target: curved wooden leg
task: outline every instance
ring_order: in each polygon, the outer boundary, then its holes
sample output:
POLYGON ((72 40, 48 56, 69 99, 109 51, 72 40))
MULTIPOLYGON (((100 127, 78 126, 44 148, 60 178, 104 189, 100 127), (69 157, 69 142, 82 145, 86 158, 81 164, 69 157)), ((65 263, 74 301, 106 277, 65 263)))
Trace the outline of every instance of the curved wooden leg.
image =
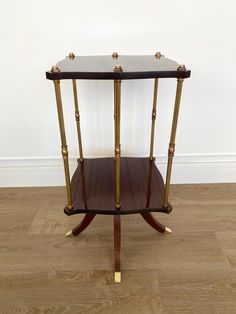
POLYGON ((161 233, 167 232, 168 233, 172 233, 172 230, 169 228, 165 226, 160 223, 153 217, 151 213, 147 212, 148 213, 141 213, 141 215, 148 224, 156 230, 160 232, 161 233))
POLYGON ((88 227, 88 226, 92 221, 96 215, 97 214, 86 214, 83 219, 81 223, 71 230, 66 233, 66 237, 78 236, 77 235, 79 234, 88 227))
POLYGON ((120 283, 121 281, 121 255, 120 257, 121 251, 121 230, 120 215, 114 215, 114 250, 115 268, 115 283, 120 283))

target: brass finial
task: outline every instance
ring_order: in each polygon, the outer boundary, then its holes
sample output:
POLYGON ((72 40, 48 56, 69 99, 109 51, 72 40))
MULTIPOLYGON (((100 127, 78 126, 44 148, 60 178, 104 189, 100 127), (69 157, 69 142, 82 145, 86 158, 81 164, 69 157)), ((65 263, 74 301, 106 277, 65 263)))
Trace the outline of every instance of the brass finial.
POLYGON ((186 69, 185 65, 179 65, 177 69, 177 71, 180 71, 185 72, 186 70, 186 69))
POLYGON ((68 58, 71 60, 73 60, 75 57, 74 53, 70 52, 72 53, 69 53, 68 58))
POLYGON ((117 52, 113 52, 112 57, 113 59, 117 59, 118 57, 118 53, 117 52))
POLYGON ((51 71, 53 73, 60 72, 60 70, 58 66, 57 65, 53 65, 55 66, 52 66, 51 71))
POLYGON ((116 65, 114 69, 114 72, 122 72, 123 70, 121 66, 120 65, 116 65))
POLYGON ((160 59, 163 55, 162 56, 161 52, 156 52, 155 57, 157 58, 155 59, 160 59))

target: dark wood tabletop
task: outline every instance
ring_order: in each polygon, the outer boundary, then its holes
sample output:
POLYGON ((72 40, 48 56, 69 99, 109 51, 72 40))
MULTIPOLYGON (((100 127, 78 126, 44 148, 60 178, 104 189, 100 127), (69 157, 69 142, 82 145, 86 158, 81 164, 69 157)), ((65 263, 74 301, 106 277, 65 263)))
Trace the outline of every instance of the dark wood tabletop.
POLYGON ((176 62, 163 56, 159 52, 155 55, 117 55, 115 52, 113 55, 99 56, 75 56, 72 54, 60 61, 54 66, 52 67, 51 71, 46 72, 46 78, 52 80, 75 79, 85 79, 114 80, 121 79, 119 80, 134 79, 157 78, 186 78, 190 77, 191 71, 180 65, 176 62))
POLYGON ((115 163, 114 158, 104 158, 84 159, 83 163, 79 162, 71 182, 73 205, 73 210, 65 209, 65 214, 70 215, 84 213, 102 214, 113 215, 119 214, 119 215, 150 212, 158 212, 169 213, 172 208, 170 204, 167 209, 163 208, 164 188, 164 184, 162 176, 155 164, 155 160, 151 161, 147 158, 122 157, 121 160, 121 207, 118 211, 114 206, 115 192, 115 163))

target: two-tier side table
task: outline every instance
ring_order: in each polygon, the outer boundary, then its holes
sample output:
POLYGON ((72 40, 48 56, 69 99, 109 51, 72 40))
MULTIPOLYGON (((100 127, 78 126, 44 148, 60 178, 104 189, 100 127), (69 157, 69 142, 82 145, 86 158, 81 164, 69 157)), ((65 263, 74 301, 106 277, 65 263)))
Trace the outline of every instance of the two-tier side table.
POLYGON ((176 133, 183 79, 190 77, 190 71, 183 66, 165 57, 158 51, 155 55, 119 55, 115 53, 109 56, 75 56, 72 52, 63 60, 57 63, 50 71, 46 72, 46 77, 54 82, 61 139, 61 148, 64 166, 67 196, 67 204, 63 211, 68 215, 85 214, 81 223, 72 230, 67 232, 67 236, 75 236, 82 232, 91 222, 97 214, 113 215, 114 221, 114 248, 115 270, 115 282, 121 282, 121 261, 120 257, 121 241, 121 228, 120 215, 135 214, 139 213, 151 227, 162 233, 171 233, 171 229, 163 225, 152 216, 151 212, 171 213, 172 207, 169 200, 169 194, 172 164, 174 154, 176 133), (82 146, 82 142, 76 80, 113 80, 114 86, 114 158, 84 158, 82 146), (121 157, 120 130, 121 104, 121 82, 129 79, 154 79, 154 90, 150 129, 151 133, 150 146, 148 158, 121 157), (159 78, 177 78, 177 87, 168 153, 168 160, 165 185, 161 174, 156 166, 153 154, 154 148, 154 139, 157 101, 158 83, 159 78), (70 178, 67 146, 60 86, 60 80, 72 80, 74 100, 75 117, 78 134, 79 155, 77 168, 71 180, 70 178))

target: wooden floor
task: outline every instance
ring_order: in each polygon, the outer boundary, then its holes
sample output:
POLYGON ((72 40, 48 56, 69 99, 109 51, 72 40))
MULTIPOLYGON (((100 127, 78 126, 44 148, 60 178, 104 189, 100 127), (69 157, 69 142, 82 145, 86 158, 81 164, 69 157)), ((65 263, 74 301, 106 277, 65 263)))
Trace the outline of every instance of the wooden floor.
POLYGON ((174 209, 170 215, 154 214, 161 222, 172 228, 173 234, 161 234, 150 228, 139 215, 122 216, 122 284, 113 284, 113 231, 112 216, 97 216, 85 232, 75 238, 65 238, 65 233, 79 222, 82 216, 66 217, 63 212, 65 197, 65 188, 12 188, 0 189, 0 313, 76 313, 91 314, 96 313, 109 314, 147 314, 151 313, 158 314, 229 314, 236 313, 236 184, 221 184, 217 185, 180 185, 172 186, 171 199, 174 209))

